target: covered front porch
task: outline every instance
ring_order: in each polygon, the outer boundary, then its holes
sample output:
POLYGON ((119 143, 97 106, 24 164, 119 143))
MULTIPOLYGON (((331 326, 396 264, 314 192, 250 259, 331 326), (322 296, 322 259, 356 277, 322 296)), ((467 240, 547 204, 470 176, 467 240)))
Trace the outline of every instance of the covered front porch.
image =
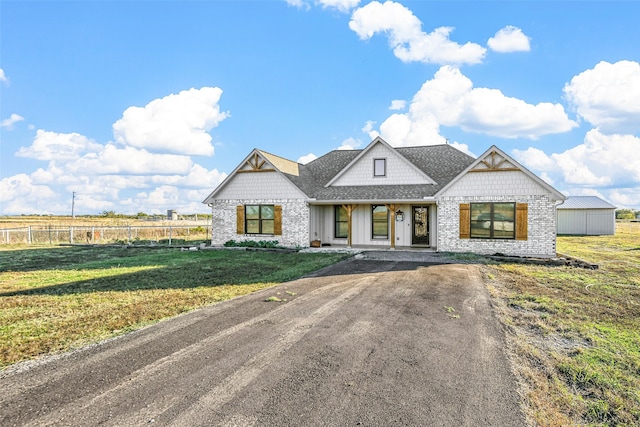
POLYGON ((384 202, 372 201, 355 203, 356 202, 328 204, 310 204, 310 246, 355 248, 400 249, 436 249, 437 235, 437 207, 435 202, 420 201, 404 202, 384 202))

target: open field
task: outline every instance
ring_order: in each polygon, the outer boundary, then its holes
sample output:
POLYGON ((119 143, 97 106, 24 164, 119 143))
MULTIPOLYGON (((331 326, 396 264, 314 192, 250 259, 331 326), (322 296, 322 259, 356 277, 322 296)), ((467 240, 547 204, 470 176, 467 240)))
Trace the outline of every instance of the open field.
MULTIPOLYGON (((640 223, 618 223, 616 236, 560 236, 557 251, 599 264, 599 270, 488 262, 480 257, 467 257, 464 262, 480 262, 496 310, 507 334, 508 350, 521 386, 521 392, 529 418, 542 426, 592 425, 640 425, 640 223)), ((242 251, 213 251, 181 252, 174 249, 47 247, 43 248, 0 246, 0 366, 5 367, 18 361, 67 350, 119 334, 179 313, 289 280, 341 259, 344 255, 249 253, 242 251)))
POLYGON ((640 223, 618 223, 615 236, 562 236, 558 238, 558 251, 599 264, 599 270, 588 270, 569 267, 553 267, 507 264, 485 266, 485 273, 499 316, 506 327, 510 352, 531 419, 543 426, 591 425, 596 426, 625 425, 640 425, 640 223))
POLYGON ((120 244, 143 245, 151 244, 170 245, 197 244, 210 241, 210 219, 205 215, 192 215, 175 220, 168 220, 164 217, 157 216, 153 217, 78 217, 74 218, 67 216, 0 216, 0 245, 22 244, 55 245, 68 243, 73 244, 120 244))
POLYGON ((210 215, 193 215, 186 217, 179 217, 181 220, 168 220, 163 216, 132 217, 120 216, 111 217, 97 216, 78 216, 74 218, 70 216, 20 215, 21 216, 0 216, 0 229, 7 228, 34 226, 50 226, 54 227, 63 226, 124 226, 128 225, 135 226, 139 226, 152 224, 165 225, 173 224, 180 225, 189 225, 204 224, 211 223, 210 215))
POLYGON ((205 250, 201 251, 180 251, 175 249, 58 247, 0 247, 0 368, 20 361, 67 350, 121 334, 168 317, 294 279, 344 258, 344 254, 311 254, 205 250))

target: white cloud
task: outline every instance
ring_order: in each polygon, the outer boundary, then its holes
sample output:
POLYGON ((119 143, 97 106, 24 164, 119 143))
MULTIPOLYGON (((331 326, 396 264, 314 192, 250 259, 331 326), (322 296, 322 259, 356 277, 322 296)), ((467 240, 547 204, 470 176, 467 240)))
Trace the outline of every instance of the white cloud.
POLYGON ((35 185, 27 174, 17 174, 0 180, 0 201, 2 204, 2 212, 5 214, 14 214, 37 213, 46 214, 63 211, 65 206, 60 203, 59 197, 48 186, 42 185, 35 185))
POLYGON ((640 186, 639 187, 621 190, 614 189, 608 192, 608 201, 619 208, 629 208, 640 209, 640 186))
POLYGON ((181 194, 179 189, 174 186, 164 185, 154 189, 149 193, 147 195, 145 202, 148 206, 152 206, 156 208, 174 205, 175 206, 181 203, 180 198, 181 194))
POLYGON ((310 153, 308 154, 307 154, 298 158, 297 162, 301 164, 305 164, 309 163, 314 160, 318 158, 317 157, 314 153, 310 153))
POLYGON ((217 169, 209 170, 198 164, 193 164, 190 170, 186 174, 174 175, 157 175, 150 177, 149 181, 155 185, 170 185, 184 187, 188 187, 205 188, 208 192, 202 200, 227 177, 227 174, 223 172, 219 172, 217 169))
POLYGON ((191 170, 193 163, 189 156, 169 154, 155 154, 142 149, 131 147, 118 148, 113 144, 106 144, 100 152, 90 153, 65 165, 65 169, 74 174, 96 175, 113 174, 138 175, 149 175, 162 174, 166 175, 177 174, 186 174, 191 170))
MULTIPOLYGON (((379 133, 386 141, 395 146, 406 146, 440 144, 447 140, 440 134, 440 126, 457 126, 468 132, 482 133, 503 138, 516 138, 521 137, 534 139, 547 134, 567 132, 578 125, 569 119, 560 104, 542 103, 533 105, 519 99, 508 97, 498 90, 485 88, 474 88, 471 80, 453 66, 442 66, 433 79, 426 81, 412 99, 407 113, 390 115, 380 126, 379 133)), ((374 138, 378 133, 370 123, 365 132, 374 138)))
POLYGON ((5 128, 9 130, 13 129, 14 124, 24 120, 25 119, 21 116, 17 114, 13 113, 9 118, 5 119, 0 122, 0 128, 5 128))
POLYGON ((565 96, 580 116, 592 124, 608 132, 634 132, 640 130, 640 63, 632 61, 620 61, 613 64, 603 61, 593 68, 585 71, 574 77, 564 88, 565 96))
MULTIPOLYGON (((120 141, 100 144, 78 133, 58 133, 38 129, 31 145, 18 150, 15 155, 48 162, 47 167, 40 167, 30 175, 19 174, 0 181, 1 212, 5 214, 40 213, 68 214, 70 210, 70 194, 76 192, 76 212, 98 213, 104 210, 115 210, 122 213, 155 212, 174 208, 187 213, 208 211, 201 202, 227 175, 215 169, 209 170, 193 161, 189 154, 213 153, 211 138, 206 132, 226 117, 227 113, 221 113, 217 104, 222 91, 216 88, 204 88, 199 90, 193 89, 152 101, 143 108, 129 108, 114 126, 114 132, 120 141), (164 132, 184 143, 167 146, 168 140, 153 141, 158 132, 164 132), (150 199, 131 197, 135 190, 142 190, 150 199), (182 154, 152 152, 152 149, 186 153, 182 154)), ((6 127, 20 120, 16 114, 3 122, 1 126, 6 127)))
POLYGON ((83 135, 76 133, 59 133, 42 130, 38 130, 31 146, 27 147, 21 147, 16 154, 16 156, 33 158, 39 160, 70 160, 79 158, 84 153, 103 149, 101 145, 83 135))
MULTIPOLYGON (((365 124, 361 130, 363 133, 370 134, 374 131, 374 127, 376 123, 377 122, 373 121, 369 120, 370 121, 366 121, 365 124)), ((376 135, 371 137, 371 139, 374 139, 377 134, 376 135)))
POLYGON ((521 29, 514 26, 506 26, 497 32, 494 36, 489 39, 487 44, 490 49, 497 52, 504 53, 522 51, 530 51, 530 38, 523 33, 521 29))
MULTIPOLYGON (((350 11, 360 3, 360 0, 313 0, 313 3, 317 4, 323 8, 327 8, 335 9, 341 12, 345 13, 350 11)), ((311 1, 297 0, 285 0, 288 5, 302 9, 310 9, 311 1)))
POLYGON ((4 70, 1 67, 0 69, 0 82, 7 83, 8 83, 8 79, 5 74, 4 70))
POLYGON ((308 4, 306 3, 302 0, 285 0, 288 5, 291 6, 299 8, 302 8, 307 7, 308 9, 308 4))
MULTIPOLYGON (((379 135, 386 141, 393 146, 412 146, 445 144, 447 139, 440 135, 439 130, 439 123, 433 115, 427 114, 420 115, 416 113, 412 106, 407 114, 393 114, 380 124, 379 135)), ((378 134, 373 131, 368 134, 373 138, 378 134)))
POLYGON ((363 40, 369 39, 377 33, 386 33, 395 55, 404 62, 418 61, 427 63, 444 64, 473 64, 482 62, 487 50, 478 44, 469 42, 461 45, 449 39, 449 35, 453 31, 453 27, 443 27, 437 28, 430 33, 422 32, 422 22, 415 16, 411 10, 399 3, 388 1, 384 3, 374 1, 354 11, 349 26, 363 40))
POLYGON ((404 100, 392 100, 389 109, 392 110, 404 110, 406 106, 406 101, 404 100))
POLYGON ((608 135, 604 134, 597 129, 593 129, 585 135, 584 143, 562 152, 548 155, 536 148, 530 148, 526 150, 513 150, 514 157, 533 171, 545 174, 553 179, 560 186, 566 188, 570 194, 588 194, 595 191, 616 203, 628 206, 632 205, 640 207, 640 198, 636 198, 633 204, 631 199, 625 199, 625 195, 640 194, 640 138, 632 135, 624 135, 620 134, 608 135))
POLYGON ((191 155, 200 155, 211 156, 214 152, 211 136, 207 132, 216 126, 227 117, 229 113, 221 112, 218 103, 222 94, 222 89, 211 87, 204 87, 200 89, 190 89, 158 99, 153 100, 144 107, 129 107, 123 114, 122 118, 114 123, 113 128, 116 141, 122 144, 134 147, 143 148, 153 151, 168 152, 191 155))
POLYGON ((325 8, 334 8, 342 12, 348 12, 358 5, 360 2, 360 0, 317 0, 320 5, 325 8))
POLYGON ((359 140, 355 138, 350 137, 342 141, 341 145, 336 149, 339 150, 353 150, 358 148, 362 145, 362 141, 359 140))

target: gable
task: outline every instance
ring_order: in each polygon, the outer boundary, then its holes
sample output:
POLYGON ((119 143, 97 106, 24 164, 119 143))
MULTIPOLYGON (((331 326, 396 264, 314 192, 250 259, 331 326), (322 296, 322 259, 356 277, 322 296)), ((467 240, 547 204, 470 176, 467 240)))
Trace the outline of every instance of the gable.
POLYGON ((241 200, 252 199, 256 200, 271 199, 295 199, 307 197, 287 176, 296 178, 299 173, 298 164, 289 160, 255 149, 239 164, 239 166, 202 202, 207 204, 217 200, 241 200), (281 169, 285 169, 284 173, 281 169))
POLYGON ((556 200, 565 200, 564 195, 493 145, 492 147, 480 156, 465 170, 438 192, 437 196, 459 196, 538 195, 549 195, 556 200))
POLYGON ((422 171, 380 138, 377 138, 331 180, 327 183, 326 187, 363 186, 418 185, 434 185, 434 181, 422 171))

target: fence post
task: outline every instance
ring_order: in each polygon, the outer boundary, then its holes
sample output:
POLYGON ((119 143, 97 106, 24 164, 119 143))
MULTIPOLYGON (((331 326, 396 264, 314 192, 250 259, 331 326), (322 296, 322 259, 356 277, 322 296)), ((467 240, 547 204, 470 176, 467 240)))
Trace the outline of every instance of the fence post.
POLYGON ((131 231, 131 227, 129 224, 128 229, 128 244, 131 244, 131 236, 132 238, 131 231))
POLYGON ((52 243, 52 239, 51 224, 49 224, 48 228, 49 242, 51 246, 52 243))
POLYGON ((73 232, 73 227, 71 226, 69 227, 70 231, 70 244, 73 244, 74 237, 73 232))
POLYGON ((92 226, 91 231, 91 243, 94 244, 95 244, 95 227, 92 226))
POLYGON ((169 244, 171 247, 172 243, 172 226, 170 226, 169 229, 169 244))
POLYGON ((32 233, 31 226, 28 226, 28 234, 27 239, 29 246, 32 242, 32 233))

